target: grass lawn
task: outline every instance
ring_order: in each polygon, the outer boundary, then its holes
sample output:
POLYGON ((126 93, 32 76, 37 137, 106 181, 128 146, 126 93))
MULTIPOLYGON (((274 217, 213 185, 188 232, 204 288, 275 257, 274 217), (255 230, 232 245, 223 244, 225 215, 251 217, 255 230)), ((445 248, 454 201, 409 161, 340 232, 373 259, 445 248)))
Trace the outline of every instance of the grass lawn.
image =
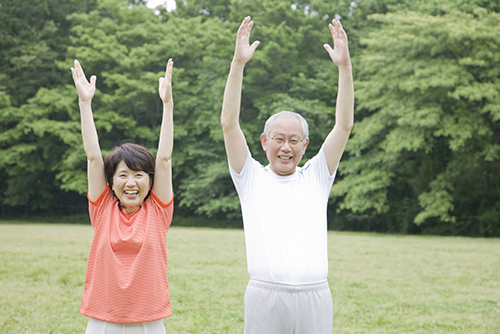
MULTIPOLYGON (((329 232, 330 283, 334 304, 334 333, 500 333, 500 239, 480 239, 441 237, 397 236, 374 234, 329 232)), ((36 224, 4 224, 0 225, 0 334, 41 333, 84 333, 87 319, 78 313, 84 281, 87 257, 92 237, 92 228, 87 225, 36 224)), ((168 333, 243 333, 243 296, 248 279, 243 231, 239 230, 172 227, 167 236, 171 301, 174 316, 164 321, 168 333)))

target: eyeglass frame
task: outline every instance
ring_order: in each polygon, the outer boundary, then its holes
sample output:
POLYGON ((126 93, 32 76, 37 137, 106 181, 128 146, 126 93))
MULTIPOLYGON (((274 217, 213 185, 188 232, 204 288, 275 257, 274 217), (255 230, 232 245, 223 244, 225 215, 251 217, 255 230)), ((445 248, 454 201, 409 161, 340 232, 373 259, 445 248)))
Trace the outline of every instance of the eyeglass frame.
POLYGON ((272 140, 278 145, 280 146, 284 145, 287 141, 289 144, 289 145, 294 147, 305 141, 304 139, 295 139, 292 135, 292 137, 287 139, 283 137, 279 137, 282 135, 275 135, 278 137, 268 137, 272 140), (294 143, 290 141, 294 141, 295 140, 298 142, 294 143), (282 140, 282 143, 278 142, 278 140, 282 140))

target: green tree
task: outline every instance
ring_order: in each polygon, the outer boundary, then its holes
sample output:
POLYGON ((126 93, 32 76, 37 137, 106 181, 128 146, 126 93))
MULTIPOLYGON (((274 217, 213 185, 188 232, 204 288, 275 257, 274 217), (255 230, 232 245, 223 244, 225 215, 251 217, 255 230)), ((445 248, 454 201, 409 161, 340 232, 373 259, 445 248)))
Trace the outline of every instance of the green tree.
POLYGON ((476 6, 470 14, 447 7, 439 16, 407 11, 370 16, 371 20, 380 24, 382 28, 373 32, 363 41, 367 47, 360 64, 362 69, 356 92, 360 120, 355 125, 352 138, 348 144, 349 159, 342 165, 343 179, 332 190, 334 197, 341 198, 340 209, 367 214, 374 220, 382 221, 387 230, 407 232, 413 223, 442 232, 481 235, 500 235, 500 155, 499 137, 500 103, 500 54, 497 49, 500 44, 500 14, 476 6))
POLYGON ((71 204, 79 198, 60 189, 61 183, 56 177, 61 155, 65 148, 61 146, 63 133, 68 130, 67 117, 61 114, 65 101, 65 95, 57 95, 53 111, 49 111, 38 104, 41 98, 48 88, 59 87, 66 81, 63 72, 57 66, 57 61, 63 60, 67 48, 70 44, 69 33, 72 24, 66 19, 67 13, 90 10, 95 5, 95 1, 73 1, 44 0, 35 2, 24 0, 14 2, 1 0, 0 5, 0 162, 0 167, 8 177, 0 179, 0 200, 1 204, 16 205, 32 204, 35 208, 45 208, 64 199, 71 204), (51 128, 62 120, 59 127, 51 128), (34 99, 32 104, 29 99, 34 99))
POLYGON ((67 48, 70 43, 69 38, 69 32, 72 24, 66 19, 67 13, 88 11, 95 7, 95 0, 77 1, 44 0, 36 1, 24 0, 14 1, 0 0, 0 77, 1 87, 10 97, 10 102, 15 108, 25 103, 42 87, 53 87, 64 83, 64 74, 56 67, 56 60, 63 60, 67 48))

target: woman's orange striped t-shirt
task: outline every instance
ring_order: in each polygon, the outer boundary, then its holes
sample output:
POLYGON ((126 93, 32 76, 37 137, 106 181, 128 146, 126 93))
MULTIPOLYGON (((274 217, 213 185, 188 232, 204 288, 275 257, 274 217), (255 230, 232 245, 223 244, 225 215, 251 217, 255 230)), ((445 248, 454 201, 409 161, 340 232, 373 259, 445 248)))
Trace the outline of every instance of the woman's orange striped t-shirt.
POLYGON ((171 224, 173 211, 173 200, 167 204, 162 203, 152 190, 150 195, 137 212, 130 216, 125 215, 120 208, 118 199, 112 195, 109 185, 95 202, 89 201, 89 213, 94 232, 94 236, 89 255, 84 289, 80 312, 84 316, 100 320, 117 323, 128 323, 154 321, 171 316, 167 271, 166 234, 171 224))

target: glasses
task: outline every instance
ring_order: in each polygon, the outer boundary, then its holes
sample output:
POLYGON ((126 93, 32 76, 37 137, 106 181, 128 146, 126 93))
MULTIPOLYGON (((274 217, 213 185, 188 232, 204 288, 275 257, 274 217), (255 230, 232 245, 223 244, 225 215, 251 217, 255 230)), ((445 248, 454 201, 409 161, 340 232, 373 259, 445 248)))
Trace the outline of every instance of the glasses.
POLYGON ((298 146, 303 140, 293 137, 288 139, 283 138, 285 137, 279 136, 275 136, 277 137, 271 137, 271 139, 275 141, 275 143, 281 146, 282 145, 286 142, 288 141, 289 145, 292 146, 298 146))

